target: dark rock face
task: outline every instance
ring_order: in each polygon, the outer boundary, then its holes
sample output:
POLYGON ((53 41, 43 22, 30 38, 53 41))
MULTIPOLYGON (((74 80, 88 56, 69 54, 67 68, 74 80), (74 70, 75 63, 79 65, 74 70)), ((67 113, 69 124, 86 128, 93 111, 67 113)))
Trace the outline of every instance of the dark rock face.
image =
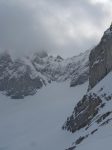
POLYGON ((73 113, 72 114, 68 119, 67 117, 67 120, 62 128, 67 130, 73 133, 78 130, 84 127, 85 127, 90 124, 92 119, 97 115, 98 111, 98 105, 99 107, 102 102, 102 100, 100 99, 101 98, 95 95, 85 95, 82 100, 78 103, 74 109, 73 113))
POLYGON ((6 95, 16 99, 24 98, 24 96, 32 95, 36 93, 37 89, 41 88, 43 86, 44 82, 39 76, 31 77, 33 76, 32 72, 31 67, 27 65, 21 60, 19 60, 19 59, 13 62, 9 54, 7 53, 5 53, 0 56, 0 91, 6 92, 5 93, 6 95))
POLYGON ((9 80, 8 85, 7 83, 6 95, 11 96, 11 98, 18 99, 24 98, 26 96, 35 94, 37 91, 37 89, 40 89, 43 85, 39 77, 34 79, 31 79, 29 75, 27 74, 23 74, 25 75, 18 79, 13 78, 9 80))
POLYGON ((89 71, 90 69, 89 82, 89 89, 93 88, 94 86, 112 70, 112 32, 109 27, 109 29, 104 33, 104 34, 99 44, 91 51, 89 59, 90 63, 90 67, 89 71))

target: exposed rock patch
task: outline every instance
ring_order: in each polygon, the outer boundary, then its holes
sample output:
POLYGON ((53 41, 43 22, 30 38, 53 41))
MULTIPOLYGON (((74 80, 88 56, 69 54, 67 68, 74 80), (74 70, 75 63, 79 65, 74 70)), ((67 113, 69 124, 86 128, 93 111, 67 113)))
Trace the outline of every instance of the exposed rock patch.
POLYGON ((98 106, 100 106, 102 102, 102 99, 101 101, 100 97, 92 95, 85 95, 82 100, 78 103, 74 109, 73 113, 72 114, 68 119, 67 117, 67 120, 62 128, 65 129, 66 129, 71 132, 73 133, 74 132, 90 124, 92 119, 98 114, 98 106))

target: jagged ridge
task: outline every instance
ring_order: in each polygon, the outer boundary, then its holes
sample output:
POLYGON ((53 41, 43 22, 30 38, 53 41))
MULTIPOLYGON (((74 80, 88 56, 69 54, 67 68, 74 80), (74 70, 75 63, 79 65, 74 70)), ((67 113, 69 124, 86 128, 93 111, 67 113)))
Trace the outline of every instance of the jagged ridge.
POLYGON ((11 97, 16 99, 23 98, 26 96, 36 94, 37 90, 48 84, 52 82, 52 81, 61 82, 68 80, 70 81, 70 86, 73 86, 84 83, 88 78, 88 65, 89 51, 85 51, 87 52, 81 54, 78 56, 66 59, 64 59, 59 56, 56 57, 50 56, 45 52, 40 52, 36 53, 31 57, 24 57, 14 60, 13 61, 10 54, 6 52, 0 55, 0 91, 3 91, 6 95, 11 96, 11 97))

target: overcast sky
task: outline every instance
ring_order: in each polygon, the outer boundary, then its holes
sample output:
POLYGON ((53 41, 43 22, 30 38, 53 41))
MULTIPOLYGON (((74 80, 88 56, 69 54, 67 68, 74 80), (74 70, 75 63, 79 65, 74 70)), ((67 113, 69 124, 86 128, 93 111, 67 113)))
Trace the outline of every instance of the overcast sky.
POLYGON ((16 55, 28 55, 35 51, 46 50, 50 53, 55 55, 59 54, 64 57, 68 57, 79 54, 79 53, 91 48, 96 45, 99 41, 105 29, 110 25, 112 18, 112 0, 0 0, 0 47, 2 51, 8 49, 16 55))

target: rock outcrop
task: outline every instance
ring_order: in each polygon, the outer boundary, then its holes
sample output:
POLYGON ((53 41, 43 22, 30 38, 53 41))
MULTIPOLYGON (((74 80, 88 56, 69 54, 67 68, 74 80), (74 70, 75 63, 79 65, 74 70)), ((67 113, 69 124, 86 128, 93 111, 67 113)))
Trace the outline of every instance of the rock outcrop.
POLYGON ((103 36, 99 44, 91 51, 89 59, 90 63, 89 80, 89 89, 93 88, 96 84, 108 74, 112 69, 112 32, 111 27, 105 31, 103 36))
POLYGON ((74 109, 74 110, 71 116, 69 117, 68 117, 66 122, 62 128, 67 130, 73 133, 78 130, 80 130, 80 129, 90 125, 92 119, 98 114, 99 106, 100 106, 102 102, 101 98, 97 96, 97 95, 93 93, 91 96, 91 94, 89 95, 85 95, 81 101, 79 101, 79 102, 74 109))

